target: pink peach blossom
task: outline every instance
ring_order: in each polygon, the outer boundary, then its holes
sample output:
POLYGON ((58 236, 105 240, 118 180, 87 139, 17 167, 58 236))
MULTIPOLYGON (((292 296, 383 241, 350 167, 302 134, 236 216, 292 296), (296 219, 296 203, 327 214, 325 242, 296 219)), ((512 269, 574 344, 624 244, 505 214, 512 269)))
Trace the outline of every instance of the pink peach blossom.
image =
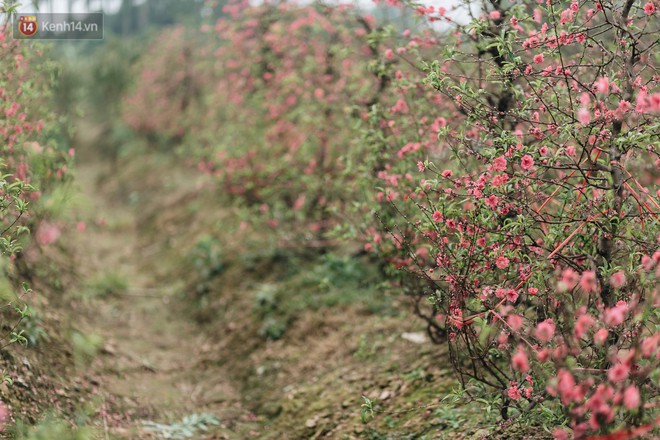
POLYGON ((496 158, 495 158, 493 162, 493 169, 496 171, 503 171, 506 169, 507 161, 505 157, 504 156, 500 156, 496 158))
POLYGON ((527 354, 523 349, 519 348, 518 350, 511 359, 512 368, 518 371, 523 372, 527 372, 530 368, 529 362, 527 354))
POLYGON ((516 385, 512 385, 507 391, 508 396, 513 400, 517 400, 521 398, 522 395, 521 395, 520 391, 516 385))
POLYGON ((623 323, 628 308, 627 304, 623 303, 607 309, 605 311, 604 321, 608 326, 613 327, 617 326, 623 323))
POLYGON ((652 1, 651 3, 650 1, 644 5, 643 9, 646 15, 652 15, 655 13, 656 9, 656 8, 652 1))
POLYGON ((629 366, 623 363, 617 363, 609 369, 607 375, 608 379, 612 382, 619 382, 625 380, 628 376, 630 370, 629 366))
POLYGON ((632 410, 637 408, 641 405, 641 400, 639 391, 635 385, 630 385, 625 389, 624 394, 623 402, 625 407, 632 410))
POLYGON ((46 246, 52 244, 59 238, 60 234, 60 229, 55 225, 48 222, 44 222, 39 225, 35 237, 38 244, 42 246, 46 246))
POLYGON ((525 170, 530 170, 532 169, 534 165, 534 161, 531 155, 524 155, 521 160, 521 167, 525 170))
POLYGON ((500 269, 504 269, 508 267, 509 265, 509 259, 504 256, 499 256, 496 260, 496 266, 500 269))
POLYGON ((597 283, 597 279, 595 271, 591 270, 587 271, 584 271, 581 276, 580 281, 580 286, 584 291, 588 293, 592 292, 596 290, 597 283))
POLYGON ((583 337, 590 327, 592 327, 595 322, 594 318, 587 314, 579 316, 577 320, 575 325, 574 330, 575 335, 578 339, 583 337))
POLYGON ((609 81, 607 77, 599 77, 594 84, 596 89, 599 93, 607 93, 609 89, 609 81))
POLYGON ((606 341, 609 335, 608 329, 602 328, 595 332, 594 337, 594 341, 598 346, 602 346, 606 341))
POLYGON ((624 286, 626 282, 626 277, 624 272, 623 271, 619 271, 615 273, 610 277, 610 284, 615 288, 620 288, 624 286))
POLYGON ((546 343, 550 341, 553 337, 555 330, 555 322, 551 319, 547 319, 537 324, 535 334, 537 339, 542 342, 546 343))
POLYGON ((514 332, 519 330, 522 326, 523 322, 523 317, 517 314, 512 314, 507 317, 507 322, 508 324, 514 332))
POLYGON ((591 121, 591 116, 590 112, 586 108, 582 107, 578 110, 577 117, 579 122, 583 125, 588 125, 591 121))

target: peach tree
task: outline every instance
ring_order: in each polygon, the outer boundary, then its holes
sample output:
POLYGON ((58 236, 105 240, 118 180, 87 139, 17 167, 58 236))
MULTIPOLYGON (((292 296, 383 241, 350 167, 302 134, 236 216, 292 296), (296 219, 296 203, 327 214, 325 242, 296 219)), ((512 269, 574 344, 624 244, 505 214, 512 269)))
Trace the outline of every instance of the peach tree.
POLYGON ((379 250, 412 276, 406 277, 408 289, 430 301, 432 313, 425 315, 435 340, 446 341, 452 360, 467 390, 472 383, 496 392, 504 420, 544 417, 547 426, 565 426, 554 430, 556 439, 613 433, 624 439, 650 432, 656 425, 660 350, 658 277, 660 273, 660 191, 660 153, 658 149, 660 94, 657 88, 657 14, 655 2, 526 1, 466 3, 447 10, 430 6, 413 6, 427 24, 425 32, 404 33, 387 53, 396 63, 413 64, 424 78, 391 70, 403 102, 392 107, 376 105, 365 119, 364 138, 381 153, 376 163, 381 188, 371 203, 380 203, 382 215, 367 248, 379 250), (412 93, 422 88, 428 96, 414 99, 412 93))
POLYGON ((365 108, 378 89, 378 79, 367 72, 367 61, 375 55, 366 38, 373 22, 347 6, 297 5, 290 3, 251 5, 247 2, 232 2, 223 9, 226 16, 212 25, 202 26, 193 49, 186 45, 183 30, 167 31, 168 38, 157 39, 141 65, 134 93, 125 99, 124 119, 140 133, 166 133, 191 165, 216 177, 219 189, 243 207, 246 218, 268 225, 282 245, 324 247, 329 245, 327 233, 337 222, 337 215, 352 201, 348 182, 354 178, 342 172, 350 161, 355 132, 355 108, 365 108))
MULTIPOLYGON (((0 146, 2 153, 0 160, 0 254, 13 262, 14 270, 9 277, 14 284, 22 286, 22 295, 30 291, 25 281, 31 280, 22 249, 25 245, 34 242, 40 245, 52 244, 59 234, 59 227, 49 220, 49 213, 40 199, 51 191, 57 183, 67 179, 74 150, 66 151, 59 147, 57 140, 62 138, 62 130, 68 126, 60 120, 53 110, 51 77, 54 71, 53 65, 40 59, 43 55, 39 45, 12 40, 9 25, 3 24, 0 28, 0 146)), ((25 342, 18 334, 11 334, 11 341, 25 342)), ((26 309, 19 309, 21 319, 27 315, 26 309)))

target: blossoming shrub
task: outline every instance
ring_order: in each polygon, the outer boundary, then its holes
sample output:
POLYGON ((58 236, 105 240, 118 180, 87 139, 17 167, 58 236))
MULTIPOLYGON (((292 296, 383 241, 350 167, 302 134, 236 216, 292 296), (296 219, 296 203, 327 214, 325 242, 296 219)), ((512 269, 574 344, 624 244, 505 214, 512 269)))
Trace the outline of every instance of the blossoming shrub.
POLYGON ((323 242, 326 233, 337 221, 333 213, 342 212, 351 198, 348 190, 352 177, 341 173, 352 159, 350 154, 354 136, 353 113, 356 108, 364 108, 377 89, 377 79, 366 71, 367 61, 374 56, 366 37, 371 21, 359 17, 348 7, 304 6, 283 3, 276 6, 264 5, 257 7, 239 4, 228 7, 231 18, 219 21, 215 28, 220 41, 215 60, 220 69, 217 73, 217 88, 208 118, 226 121, 227 132, 220 128, 220 143, 217 131, 204 133, 207 137, 202 143, 209 145, 208 134, 215 134, 207 161, 202 163, 218 175, 226 191, 237 195, 265 215, 287 241, 323 242), (239 53, 249 62, 239 61, 239 53), (219 105, 226 100, 232 105, 219 105))
MULTIPOLYGON (((191 104, 197 103, 203 80, 197 65, 200 59, 200 42, 182 26, 176 26, 164 32, 153 40, 136 69, 135 87, 123 98, 121 105, 123 119, 137 134, 144 137, 156 146, 167 146, 178 145, 190 128, 189 119, 195 110, 191 104)), ((97 72, 97 76, 101 76, 104 72, 97 72)), ((213 87, 207 81, 206 87, 213 87)))
POLYGON ((215 26, 201 28, 206 41, 199 43, 187 61, 181 57, 187 52, 169 39, 157 39, 152 50, 146 56, 134 94, 126 99, 125 119, 138 130, 181 134, 180 150, 183 156, 203 171, 217 176, 220 188, 246 207, 251 217, 267 222, 287 242, 324 245, 325 233, 334 223, 332 212, 341 211, 348 200, 344 170, 355 132, 353 114, 355 107, 364 108, 377 88, 377 79, 367 72, 367 59, 373 55, 366 38, 370 20, 359 18, 349 7, 299 6, 287 3, 251 6, 246 2, 234 2, 226 7, 227 17, 218 21, 215 26), (195 84, 192 94, 181 86, 186 83, 195 84), (195 105, 184 106, 183 99, 194 100, 195 105), (184 71, 190 71, 188 80, 182 76, 184 71))
POLYGON ((416 87, 432 87, 436 109, 423 100, 390 108, 374 108, 365 136, 383 147, 379 172, 384 180, 380 198, 384 215, 367 248, 399 248, 398 265, 417 276, 409 284, 432 300, 432 329, 445 331, 451 356, 466 388, 476 382, 497 393, 503 418, 542 417, 547 426, 565 426, 554 431, 557 438, 612 432, 625 436, 640 435, 656 427, 660 350, 659 314, 660 236, 660 157, 658 147, 660 96, 657 87, 657 56, 653 54, 659 25, 654 2, 521 2, 481 4, 481 11, 468 25, 455 22, 443 8, 417 7, 418 15, 444 24, 436 37, 407 36, 409 43, 391 48, 393 59, 412 57, 427 74, 423 82, 399 75, 399 89, 408 94, 416 87), (436 53, 431 59, 419 51, 420 41, 435 44, 436 53), (420 114, 409 109, 418 103, 433 111, 420 114))
POLYGON ((72 155, 46 140, 60 136, 61 125, 51 110, 51 85, 47 79, 49 66, 37 61, 41 53, 38 46, 25 44, 11 38, 10 29, 5 25, 0 30, 0 146, 2 153, 0 160, 0 220, 3 233, 0 239, 0 251, 5 255, 12 255, 20 250, 19 236, 32 231, 37 231, 37 239, 43 235, 52 236, 45 231, 54 226, 44 223, 38 226, 45 214, 38 204, 43 192, 51 190, 54 184, 67 176, 72 155))
POLYGON ((365 250, 370 251, 377 250, 387 262, 398 268, 411 266, 413 256, 418 262, 429 258, 427 248, 403 249, 418 244, 420 240, 413 238, 415 232, 398 221, 417 213, 417 207, 413 204, 403 203, 415 198, 421 172, 425 169, 424 161, 432 156, 436 164, 444 164, 449 158, 449 150, 438 143, 438 133, 446 129, 449 120, 461 118, 461 114, 456 108, 446 105, 447 101, 432 88, 425 84, 427 62, 438 50, 440 39, 431 28, 422 28, 418 34, 406 30, 399 36, 392 27, 372 29, 369 39, 377 44, 377 59, 370 63, 370 71, 381 79, 380 92, 365 110, 359 114, 360 124, 356 134, 359 140, 353 153, 353 166, 345 170, 349 174, 357 174, 363 177, 356 182, 360 187, 353 197, 360 202, 352 212, 352 217, 360 226, 361 237, 366 239, 365 250), (374 210, 378 218, 374 225, 374 210))

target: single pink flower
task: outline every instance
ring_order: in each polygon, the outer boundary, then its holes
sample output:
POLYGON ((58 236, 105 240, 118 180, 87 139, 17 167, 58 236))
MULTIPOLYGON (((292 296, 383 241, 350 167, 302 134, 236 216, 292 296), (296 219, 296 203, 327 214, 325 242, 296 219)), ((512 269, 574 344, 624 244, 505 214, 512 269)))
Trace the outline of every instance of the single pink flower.
POLYGON ((533 57, 533 62, 536 64, 541 64, 544 60, 544 55, 542 54, 538 54, 533 57))
POLYGON ((584 314, 579 316, 576 322, 574 329, 575 336, 579 339, 583 337, 586 332, 592 327, 595 322, 594 318, 588 314, 584 314))
POLYGON ((607 329, 603 328, 602 328, 595 332, 594 337, 594 341, 598 346, 602 346, 606 341, 608 337, 609 333, 607 329))
POLYGON ((609 89, 609 81, 607 77, 599 77, 594 84, 596 89, 599 93, 607 93, 609 89))
POLYGON ((493 169, 496 171, 503 171, 505 170, 507 165, 507 161, 505 157, 504 156, 500 156, 496 158, 495 158, 493 162, 493 169))
POLYGON ((533 16, 534 22, 539 23, 541 23, 543 15, 543 11, 541 9, 537 8, 534 11, 533 16))
POLYGON ((534 165, 534 161, 531 155, 524 155, 521 160, 521 167, 525 170, 530 170, 532 169, 534 165))
POLYGON ((644 5, 643 9, 646 15, 652 15, 655 13, 656 9, 655 4, 654 6, 653 2, 648 2, 644 5))
POLYGON ((622 120, 625 114, 629 112, 632 108, 632 104, 627 101, 623 100, 619 102, 619 103, 616 110, 613 113, 613 114, 617 120, 622 120))
POLYGON ((655 113, 660 112, 660 93, 654 93, 654 94, 650 96, 648 100, 649 102, 649 107, 650 111, 655 113))
POLYGON ((515 303, 519 296, 515 289, 507 289, 506 293, 506 297, 509 302, 515 303))
POLYGON ((391 109, 390 109, 392 113, 408 113, 409 109, 409 108, 405 100, 401 99, 399 99, 391 109))
POLYGON ((512 314, 507 317, 507 322, 508 324, 514 332, 519 330, 522 326, 523 322, 523 317, 520 315, 516 314, 512 314))
POLYGON ((500 255, 496 260, 496 266, 500 269, 504 269, 508 267, 510 262, 509 263, 509 259, 504 256, 500 255))
POLYGON ((547 319, 537 324, 535 334, 538 340, 545 343, 550 341, 553 338, 555 330, 555 325, 553 319, 547 319))
POLYGON ((582 107, 578 110, 577 117, 578 121, 583 125, 588 125, 591 121, 591 115, 588 109, 582 107))
POLYGON ((512 385, 507 391, 508 396, 513 400, 517 400, 521 398, 521 395, 520 391, 516 385, 512 385))
POLYGON ((529 362, 527 354, 523 349, 519 348, 518 350, 511 359, 512 368, 518 371, 523 372, 527 372, 530 368, 529 362))
POLYGON ((641 347, 641 351, 643 356, 647 358, 651 357, 657 349, 660 343, 660 333, 657 333, 654 335, 646 338, 642 340, 641 347))
POLYGON ((645 271, 650 272, 655 264, 655 262, 650 256, 645 254, 646 255, 643 255, 641 260, 642 266, 643 267, 645 271))
POLYGON ((557 392, 559 393, 562 403, 567 404, 579 397, 579 391, 576 385, 575 379, 571 373, 564 369, 561 369, 557 374, 558 379, 557 388, 557 392))
POLYGON ((607 374, 608 378, 611 382, 619 382, 625 380, 628 376, 630 370, 629 366, 623 363, 618 363, 609 369, 607 374))
POLYGON ((501 14, 500 11, 494 10, 496 11, 492 11, 489 13, 489 17, 493 20, 497 20, 501 18, 501 14))
POLYGON ((499 203, 500 199, 495 195, 489 195, 485 200, 486 205, 492 209, 495 209, 499 203))
POLYGON ((631 385, 625 389, 624 394, 623 402, 625 407, 632 410, 637 408, 641 405, 641 400, 639 391, 635 385, 631 385))
POLYGON ((621 302, 613 307, 606 309, 605 312, 604 321, 608 326, 613 327, 617 326, 623 323, 628 307, 625 302, 621 302))
POLYGON ((296 199, 293 206, 293 211, 299 211, 304 205, 306 199, 306 195, 304 194, 300 194, 296 199))
POLYGON ((580 280, 580 275, 576 271, 571 268, 567 268, 562 271, 561 278, 558 284, 558 288, 562 291, 571 290, 575 288, 580 280))
POLYGON ((591 270, 588 271, 584 271, 581 276, 580 282, 580 286, 584 291, 588 293, 592 292, 596 290, 597 283, 597 279, 595 271, 591 270))
POLYGON ((626 282, 625 272, 621 271, 617 271, 617 272, 613 274, 610 278, 610 282, 613 287, 616 288, 620 288, 624 286, 626 282))
POLYGON ((60 230, 55 224, 44 222, 39 225, 35 237, 38 244, 42 246, 46 246, 51 244, 59 238, 60 234, 60 230))

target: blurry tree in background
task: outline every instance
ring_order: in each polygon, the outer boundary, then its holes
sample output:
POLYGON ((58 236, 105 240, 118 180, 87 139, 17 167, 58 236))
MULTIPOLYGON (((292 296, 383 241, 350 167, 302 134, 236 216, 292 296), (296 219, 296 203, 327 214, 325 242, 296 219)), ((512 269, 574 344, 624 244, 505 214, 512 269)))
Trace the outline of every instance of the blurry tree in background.
MULTIPOLYGON (((153 35, 164 28, 184 26, 190 29, 198 29, 203 23, 212 24, 221 14, 223 2, 192 0, 149 0, 141 1, 123 0, 114 2, 99 0, 88 0, 84 2, 69 2, 68 9, 77 11, 104 12, 104 41, 53 41, 53 56, 61 61, 57 76, 56 101, 60 112, 76 118, 88 119, 101 128, 103 134, 100 138, 103 145, 98 151, 109 157, 118 157, 118 146, 130 144, 131 134, 118 116, 121 100, 133 80, 131 68, 140 57, 153 35)), ((54 9, 54 2, 50 1, 35 2, 37 10, 48 12, 54 9)), ((190 45, 194 45, 194 33, 189 33, 190 45)))
MULTIPOLYGON (((103 12, 105 16, 105 28, 106 36, 111 34, 129 37, 143 33, 150 29, 166 27, 177 24, 196 26, 205 21, 215 21, 222 15, 221 11, 225 1, 215 0, 75 0, 67 0, 65 10, 57 9, 64 3, 53 0, 33 0, 29 9, 45 12, 65 13, 74 11, 95 12, 103 12)), ((27 9, 27 4, 21 9, 27 9)))

